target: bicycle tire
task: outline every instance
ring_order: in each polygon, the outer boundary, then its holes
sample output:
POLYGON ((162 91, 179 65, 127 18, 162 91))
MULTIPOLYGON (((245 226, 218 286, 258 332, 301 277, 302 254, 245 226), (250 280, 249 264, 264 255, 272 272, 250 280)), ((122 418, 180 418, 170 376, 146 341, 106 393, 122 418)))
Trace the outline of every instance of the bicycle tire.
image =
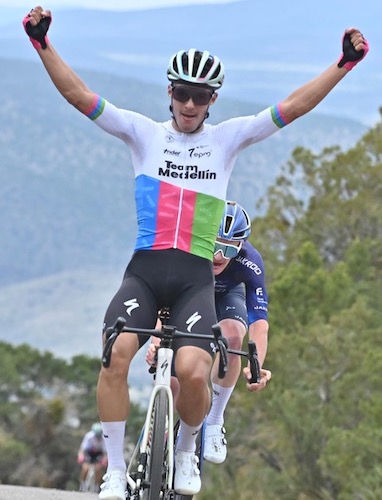
POLYGON ((95 479, 95 468, 94 464, 90 464, 86 478, 84 482, 84 486, 82 490, 84 492, 98 493, 98 490, 95 479))
POLYGON ((159 390, 154 401, 151 419, 151 439, 148 446, 148 459, 146 467, 146 477, 150 486, 145 492, 144 498, 148 500, 157 500, 164 497, 167 477, 166 450, 166 434, 168 418, 168 398, 167 393, 163 390, 159 390))

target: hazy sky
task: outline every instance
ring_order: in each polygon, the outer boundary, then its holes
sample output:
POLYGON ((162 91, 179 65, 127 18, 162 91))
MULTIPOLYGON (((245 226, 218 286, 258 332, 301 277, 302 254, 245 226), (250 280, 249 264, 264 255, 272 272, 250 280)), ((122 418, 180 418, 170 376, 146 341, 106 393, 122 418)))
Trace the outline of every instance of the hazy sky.
POLYGON ((65 7, 82 7, 112 10, 136 10, 155 7, 176 6, 195 4, 231 3, 238 0, 107 0, 106 2, 103 0, 21 0, 0 0, 0 6, 9 7, 25 7, 27 10, 36 5, 40 5, 47 9, 53 9, 56 7, 64 8, 65 7))

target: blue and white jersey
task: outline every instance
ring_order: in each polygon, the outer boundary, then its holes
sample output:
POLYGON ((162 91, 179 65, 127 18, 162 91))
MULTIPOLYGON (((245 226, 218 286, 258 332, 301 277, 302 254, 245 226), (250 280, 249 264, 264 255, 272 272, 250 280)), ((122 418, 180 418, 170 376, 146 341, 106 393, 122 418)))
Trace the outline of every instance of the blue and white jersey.
POLYGON ((227 267, 218 275, 215 276, 215 294, 218 301, 219 295, 226 293, 234 287, 242 283, 244 284, 246 293, 246 303, 249 325, 260 319, 268 320, 268 297, 265 282, 265 273, 263 260, 258 250, 251 245, 247 240, 243 245, 237 257, 231 260, 227 267))

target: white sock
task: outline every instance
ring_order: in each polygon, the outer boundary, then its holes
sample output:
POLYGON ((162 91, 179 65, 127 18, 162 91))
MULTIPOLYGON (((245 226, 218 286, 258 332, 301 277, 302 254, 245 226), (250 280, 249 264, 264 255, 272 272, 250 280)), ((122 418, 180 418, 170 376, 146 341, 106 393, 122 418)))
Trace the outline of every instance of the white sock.
POLYGON ((189 451, 195 451, 196 447, 196 438, 199 431, 202 425, 202 423, 196 427, 188 425, 181 420, 180 421, 179 432, 176 441, 176 450, 189 451))
POLYGON ((234 386, 229 388, 223 387, 215 383, 212 383, 212 387, 213 391, 211 408, 206 420, 207 425, 223 425, 224 421, 224 413, 229 400, 234 389, 234 386))
POLYGON ((119 469, 124 472, 126 471, 126 465, 124 457, 124 442, 126 421, 119 421, 117 422, 102 422, 103 435, 104 437, 108 459, 108 472, 114 469, 119 469))

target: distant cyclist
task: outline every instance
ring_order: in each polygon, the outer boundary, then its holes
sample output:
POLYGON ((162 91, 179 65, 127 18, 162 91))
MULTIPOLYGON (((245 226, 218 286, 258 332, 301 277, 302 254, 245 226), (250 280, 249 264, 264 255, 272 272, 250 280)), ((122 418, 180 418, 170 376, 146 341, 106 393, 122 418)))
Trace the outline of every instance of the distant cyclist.
POLYGON ((77 461, 81 465, 80 482, 80 489, 82 492, 89 469, 89 464, 95 464, 95 470, 96 474, 95 477, 97 486, 101 485, 103 475, 107 466, 107 454, 101 424, 97 422, 92 425, 91 430, 86 433, 79 447, 77 461))

